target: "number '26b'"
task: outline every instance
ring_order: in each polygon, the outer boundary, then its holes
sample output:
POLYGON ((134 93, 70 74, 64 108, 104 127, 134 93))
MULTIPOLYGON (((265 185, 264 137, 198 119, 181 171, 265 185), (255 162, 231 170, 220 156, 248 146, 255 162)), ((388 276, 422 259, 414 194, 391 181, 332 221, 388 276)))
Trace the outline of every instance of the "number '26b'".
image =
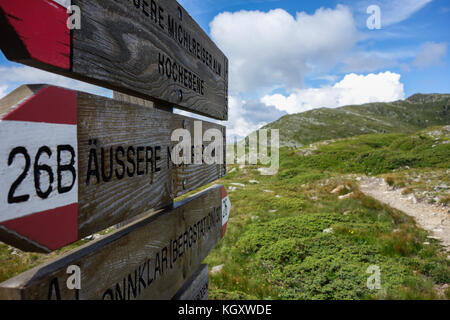
MULTIPOLYGON (((56 170, 57 182, 57 189, 59 194, 69 193, 73 188, 76 180, 75 159, 75 152, 73 147, 69 145, 59 145, 57 148, 57 166, 56 170), (70 173, 73 179, 70 186, 63 186, 62 182, 63 172, 70 173), (70 154, 70 162, 62 165, 62 154, 70 154)), ((46 156, 49 160, 52 156, 52 150, 47 146, 42 146, 37 152, 33 167, 35 194, 42 199, 47 199, 53 190, 54 177, 55 175, 52 168, 48 165, 40 164, 42 158, 46 156), (42 190, 41 180, 41 176, 43 172, 47 173, 49 181, 47 190, 42 190)), ((26 202, 30 199, 30 195, 16 195, 16 190, 25 179, 30 171, 32 160, 26 148, 24 147, 15 147, 10 153, 8 159, 8 166, 10 166, 14 163, 15 159, 21 156, 25 159, 25 165, 22 173, 11 186, 8 195, 8 203, 11 204, 26 202)))

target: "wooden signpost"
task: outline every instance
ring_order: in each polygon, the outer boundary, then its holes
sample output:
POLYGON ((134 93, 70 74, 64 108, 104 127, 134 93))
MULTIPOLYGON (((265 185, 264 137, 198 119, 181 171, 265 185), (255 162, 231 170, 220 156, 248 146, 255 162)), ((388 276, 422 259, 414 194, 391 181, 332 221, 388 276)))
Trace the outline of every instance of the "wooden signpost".
POLYGON ((175 198, 223 177, 226 172, 226 129, 221 125, 173 114, 173 107, 221 120, 228 120, 228 60, 184 9, 174 0, 72 0, 71 4, 82 24, 73 28, 67 9, 50 0, 0 0, 0 48, 10 60, 114 90, 115 100, 48 85, 24 85, 0 100, 0 240, 22 250, 48 253, 115 225, 124 225, 119 230, 0 284, 0 299, 29 300, 103 299, 109 300, 162 299, 208 299, 208 267, 201 263, 225 235, 231 204, 223 186, 215 186, 174 204, 175 198))
MULTIPOLYGON (((173 144, 171 137, 173 130, 186 128, 194 136, 194 119, 158 110, 52 86, 37 86, 21 87, 0 101, 0 137, 0 157, 6 161, 0 162, 0 173, 2 184, 0 191, 0 240, 29 251, 48 252, 62 247, 146 211, 171 205, 174 198, 220 178, 225 174, 224 164, 199 164, 173 165, 171 156, 173 144)), ((211 128, 219 129, 224 134, 224 127, 212 123, 202 122, 200 134, 211 128)))
POLYGON ((112 89, 117 91, 166 104, 173 105, 185 110, 222 120, 227 120, 228 88, 228 60, 184 9, 174 0, 72 0, 72 5, 80 7, 81 23, 80 29, 69 30, 67 26, 69 15, 66 9, 50 0, 0 0, 0 27, 2 34, 0 47, 8 59, 28 65, 112 89))
MULTIPOLYGON (((153 299, 172 299, 184 282, 194 275, 201 263, 224 236, 228 213, 223 200, 228 198, 223 186, 214 186, 192 197, 175 204, 173 209, 161 212, 143 219, 110 235, 91 243, 47 264, 38 267, 0 284, 0 299, 55 300, 91 299, 118 300, 153 299), (71 278, 76 279, 76 273, 68 274, 71 266, 79 267, 80 280, 77 289, 70 289, 71 278)), ((78 283, 73 282, 75 288, 78 283)))
POLYGON ((201 265, 194 274, 183 286, 177 293, 173 298, 173 300, 189 300, 193 301, 204 300, 208 300, 209 290, 209 280, 208 265, 201 265))

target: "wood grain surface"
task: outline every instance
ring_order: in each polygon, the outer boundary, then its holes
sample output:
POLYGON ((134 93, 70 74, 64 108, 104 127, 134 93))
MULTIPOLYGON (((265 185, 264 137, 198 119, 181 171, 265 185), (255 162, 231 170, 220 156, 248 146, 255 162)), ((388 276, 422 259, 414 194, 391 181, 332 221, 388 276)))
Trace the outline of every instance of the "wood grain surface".
POLYGON ((0 47, 8 59, 104 87, 140 98, 157 102, 221 120, 228 120, 228 60, 202 29, 182 7, 174 0, 125 1, 121 0, 72 0, 72 5, 80 7, 82 28, 70 30, 65 22, 70 18, 65 8, 49 0, 0 0, 0 28, 2 32, 0 47))
POLYGON ((96 300, 100 299, 111 300, 155 299, 162 300, 171 299, 183 285, 198 269, 201 263, 222 238, 222 199, 224 186, 215 186, 175 204, 174 208, 149 215, 133 224, 73 251, 65 255, 0 284, 0 299, 13 300, 96 300), (70 266, 77 268, 79 272, 71 271, 70 266))
MULTIPOLYGON (((0 145, 0 157, 6 161, 0 162, 0 175, 3 182, 0 188, 0 240, 26 251, 48 252, 59 248, 152 209, 159 209, 172 205, 173 199, 216 180, 225 175, 225 164, 188 164, 174 165, 169 155, 176 142, 170 141, 174 129, 186 129, 191 135, 191 143, 194 144, 195 119, 174 114, 156 109, 56 87, 45 86, 23 86, 0 101, 0 134, 2 138, 0 145), (24 171, 24 152, 20 153, 17 148, 24 148, 29 158, 30 167, 24 171), (60 146, 66 146, 58 159, 60 146), (72 148, 73 153, 67 152, 67 146, 72 148), (25 171, 25 179, 18 180, 25 171)), ((196 122, 201 124, 201 137, 209 129, 221 130, 225 140, 225 131, 222 126, 207 122, 196 122)))
POLYGON ((208 265, 201 265, 197 270, 192 276, 183 286, 176 294, 172 300, 182 300, 191 301, 208 300, 209 290, 209 282, 208 265))

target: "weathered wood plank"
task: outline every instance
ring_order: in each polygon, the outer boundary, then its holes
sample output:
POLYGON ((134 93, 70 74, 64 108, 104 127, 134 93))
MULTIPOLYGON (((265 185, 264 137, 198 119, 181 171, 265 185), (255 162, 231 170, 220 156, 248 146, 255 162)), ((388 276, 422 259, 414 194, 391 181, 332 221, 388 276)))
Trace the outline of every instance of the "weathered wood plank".
POLYGON ((134 97, 129 95, 114 91, 113 93, 113 97, 116 101, 117 100, 129 103, 136 104, 144 106, 151 108, 155 108, 155 104, 153 102, 139 98, 134 97))
MULTIPOLYGON (((169 112, 173 113, 173 109, 163 106, 155 105, 153 102, 139 98, 135 97, 115 91, 113 93, 113 98, 116 100, 148 107, 151 108, 156 108, 169 112)), ((141 214, 133 217, 128 220, 123 221, 113 227, 116 229, 119 229, 140 219, 146 215, 146 212, 145 212, 141 214)))
POLYGON ((196 271, 202 262, 223 237, 222 228, 222 198, 227 195, 223 186, 215 186, 175 204, 174 208, 148 216, 137 222, 63 256, 0 284, 0 299, 44 300, 51 299, 73 300, 120 299, 155 299, 162 300, 171 299, 182 286, 196 271), (79 273, 66 273, 70 266, 79 267, 79 273), (68 281, 72 286, 67 286, 68 281))
POLYGON ((174 198, 218 179, 225 174, 225 166, 221 164, 188 164, 174 165, 170 154, 175 142, 170 141, 173 130, 185 128, 191 134, 191 144, 194 144, 195 121, 202 126, 199 132, 201 142, 206 131, 210 129, 222 130, 225 140, 225 132, 222 126, 155 109, 56 87, 44 86, 23 86, 0 101, 0 138, 0 178, 0 240, 24 250, 43 252, 52 251, 149 210, 170 206, 174 198))
POLYGON ((193 275, 183 286, 177 293, 172 300, 188 300, 193 301, 204 300, 208 300, 209 290, 209 284, 208 265, 201 265, 193 275))
POLYGON ((121 0, 72 0, 72 5, 78 6, 81 11, 81 29, 68 30, 66 22, 69 18, 66 9, 49 0, 0 0, 0 28, 2 32, 0 47, 8 59, 98 85, 141 98, 178 107, 185 110, 222 120, 228 120, 228 60, 188 13, 174 0, 125 1, 121 0))

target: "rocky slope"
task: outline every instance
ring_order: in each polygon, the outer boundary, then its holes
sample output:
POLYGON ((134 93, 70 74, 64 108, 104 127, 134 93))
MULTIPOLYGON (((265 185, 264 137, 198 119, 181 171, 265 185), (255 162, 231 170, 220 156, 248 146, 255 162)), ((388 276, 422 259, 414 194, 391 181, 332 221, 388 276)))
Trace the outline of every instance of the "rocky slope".
POLYGON ((388 103, 373 103, 356 106, 347 106, 335 109, 322 108, 302 113, 285 116, 262 128, 266 129, 280 129, 280 142, 282 146, 294 146, 298 147, 320 141, 342 138, 366 134, 379 133, 411 133, 432 126, 438 126, 450 124, 450 94, 416 94, 405 100, 388 103))

